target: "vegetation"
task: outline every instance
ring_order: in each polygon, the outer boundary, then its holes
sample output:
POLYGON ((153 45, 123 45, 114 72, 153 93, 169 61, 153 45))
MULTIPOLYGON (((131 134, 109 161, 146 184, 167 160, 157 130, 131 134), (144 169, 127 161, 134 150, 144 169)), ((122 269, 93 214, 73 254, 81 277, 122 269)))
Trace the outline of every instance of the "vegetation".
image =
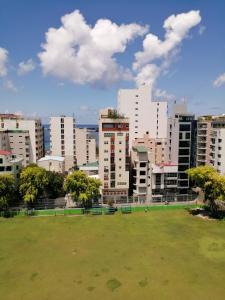
POLYGON ((47 171, 43 168, 34 165, 24 168, 21 172, 20 177, 20 186, 19 188, 22 195, 22 197, 24 201, 29 203, 29 202, 33 203, 34 202, 41 197, 45 195, 45 192, 47 187, 49 183, 47 171))
POLYGON ((100 180, 88 177, 84 172, 80 171, 76 171, 66 177, 64 185, 64 190, 71 195, 75 203, 80 203, 83 207, 87 208, 92 206, 92 200, 97 200, 100 195, 99 190, 101 184, 100 180))
POLYGON ((56 172, 48 171, 47 170, 48 183, 46 187, 46 193, 50 199, 54 199, 63 195, 64 195, 64 191, 63 187, 64 181, 64 175, 56 172))
POLYGON ((113 109, 109 110, 108 111, 108 118, 114 119, 123 118, 124 118, 124 116, 118 113, 117 110, 111 110, 113 109))
POLYGON ((7 175, 0 175, 0 210, 7 210, 9 204, 15 196, 16 186, 14 177, 11 175, 5 174, 7 175))
POLYGON ((18 299, 29 300, 46 299, 63 300, 77 299, 81 300, 92 299, 122 300, 127 299, 157 299, 164 300, 209 299, 224 300, 224 288, 225 276, 224 268, 225 258, 224 238, 225 234, 225 222, 208 222, 199 218, 194 218, 184 210, 167 210, 134 213, 129 215, 116 214, 112 217, 108 216, 73 217, 15 218, 8 220, 0 217, 0 258, 1 298, 5 300, 18 299))
POLYGON ((196 185, 200 188, 201 188, 205 195, 205 202, 208 203, 212 214, 215 215, 217 214, 217 207, 218 209, 217 201, 224 201, 225 199, 225 176, 219 174, 213 167, 209 166, 199 166, 201 167, 192 168, 186 171, 190 179, 195 182, 196 185))

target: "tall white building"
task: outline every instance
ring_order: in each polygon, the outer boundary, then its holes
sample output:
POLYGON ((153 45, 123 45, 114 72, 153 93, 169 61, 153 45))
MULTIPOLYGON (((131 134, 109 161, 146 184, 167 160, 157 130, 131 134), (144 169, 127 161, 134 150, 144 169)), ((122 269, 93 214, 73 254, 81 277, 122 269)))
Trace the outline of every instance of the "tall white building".
POLYGON ((152 91, 150 85, 143 85, 136 89, 123 89, 119 90, 118 95, 118 112, 129 118, 130 124, 130 142, 129 146, 131 150, 132 142, 136 138, 141 138, 144 134, 148 132, 151 138, 167 138, 167 101, 153 102, 151 97, 152 91))
POLYGON ((0 125, 1 137, 8 135, 7 136, 9 147, 10 152, 15 156, 19 158, 23 158, 23 166, 26 166, 31 163, 36 163, 39 158, 43 157, 44 153, 44 149, 43 130, 40 118, 38 119, 28 118, 21 116, 13 114, 0 114, 0 125))
POLYGON ((51 155, 54 156, 61 156, 65 158, 65 170, 68 171, 73 169, 76 164, 76 141, 75 136, 76 132, 75 125, 75 119, 74 117, 64 116, 60 116, 58 117, 51 117, 50 120, 50 143, 51 155))
POLYGON ((51 155, 56 156, 60 156, 65 158, 65 170, 68 171, 73 169, 84 164, 91 163, 96 161, 96 144, 95 139, 91 138, 88 133, 86 128, 82 129, 76 128, 75 119, 74 117, 64 116, 58 117, 50 117, 50 137, 51 145, 50 147, 51 151, 51 155))
POLYGON ((126 201, 128 196, 129 182, 129 169, 130 165, 129 152, 129 119, 121 116, 114 110, 110 109, 100 110, 99 125, 99 176, 102 182, 102 199, 104 203, 106 203, 111 200, 117 203, 121 201, 126 201))

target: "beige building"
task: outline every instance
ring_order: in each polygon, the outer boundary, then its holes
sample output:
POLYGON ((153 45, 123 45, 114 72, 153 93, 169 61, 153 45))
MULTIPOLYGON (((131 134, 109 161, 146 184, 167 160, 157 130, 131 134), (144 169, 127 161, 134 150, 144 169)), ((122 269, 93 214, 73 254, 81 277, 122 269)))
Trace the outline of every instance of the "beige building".
POLYGON ((197 155, 196 164, 197 166, 206 165, 210 165, 214 166, 217 171, 223 174, 225 173, 225 115, 209 115, 205 116, 198 117, 197 136, 197 155))
POLYGON ((89 163, 93 163, 96 162, 96 142, 94 138, 91 138, 87 131, 87 128, 76 128, 76 150, 77 166, 81 166, 89 163))
POLYGON ((50 117, 50 137, 51 145, 50 149, 53 156, 61 156, 65 158, 65 171, 69 171, 72 170, 78 166, 91 162, 96 162, 96 146, 95 139, 91 138, 88 133, 86 128, 82 129, 76 128, 75 121, 75 117, 63 116, 58 117, 50 117))
POLYGON ((133 170, 132 169, 133 187, 133 197, 136 202, 151 202, 165 200, 175 200, 177 192, 178 178, 178 166, 174 164, 170 163, 160 162, 162 163, 155 163, 154 156, 151 152, 151 143, 148 147, 139 144, 132 147, 131 157, 133 170), (167 198, 171 195, 171 199, 167 198))
POLYGON ((21 170, 22 166, 22 158, 13 158, 13 156, 11 152, 4 150, 0 150, 0 175, 11 174, 17 178, 18 178, 20 170, 21 170))
POLYGON ((145 134, 144 134, 142 138, 137 138, 133 141, 132 145, 133 147, 138 146, 142 146, 146 147, 151 154, 151 163, 157 164, 161 164, 161 163, 166 161, 167 141, 167 139, 163 138, 151 138, 148 132, 145 134))
POLYGON ((210 164, 210 160, 211 158, 210 154, 211 150, 210 146, 211 144, 211 129, 212 117, 210 116, 203 116, 198 118, 197 127, 197 149, 196 166, 206 165, 210 164))
POLYGON ((59 173, 64 173, 65 171, 65 159, 64 157, 56 156, 46 156, 38 160, 37 164, 41 167, 48 171, 51 171, 59 173))
POLYGON ((44 153, 43 136, 43 132, 42 125, 40 119, 34 119, 16 115, 12 114, 0 114, 0 124, 1 132, 0 137, 6 138, 9 146, 9 150, 11 151, 13 155, 19 158, 23 158, 23 166, 26 166, 31 163, 36 163, 39 158, 43 157, 44 153))
POLYGON ((219 173, 224 174, 225 174, 225 115, 213 119, 211 125, 211 144, 210 146, 211 150, 210 157, 211 155, 210 163, 219 173))
POLYGON ((116 203, 127 200, 128 195, 129 183, 129 136, 129 119, 122 116, 118 114, 115 110, 108 108, 100 111, 99 124, 99 176, 103 184, 102 189, 102 199, 105 204, 110 200, 114 201, 116 203))

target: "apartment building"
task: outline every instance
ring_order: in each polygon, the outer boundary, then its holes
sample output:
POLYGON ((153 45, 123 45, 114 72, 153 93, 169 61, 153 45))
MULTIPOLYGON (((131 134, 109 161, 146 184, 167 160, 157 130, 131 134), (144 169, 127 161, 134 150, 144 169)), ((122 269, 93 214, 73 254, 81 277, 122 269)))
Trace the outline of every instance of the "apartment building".
POLYGON ((96 143, 94 138, 91 138, 86 128, 76 128, 75 118, 68 116, 62 116, 58 117, 50 117, 50 150, 52 156, 61 156, 65 158, 65 170, 68 171, 72 170, 75 168, 84 164, 91 163, 96 161, 96 143))
POLYGON ((136 89, 123 89, 119 90, 118 95, 118 112, 123 115, 129 118, 130 124, 130 142, 129 147, 132 148, 132 141, 137 138, 141 138, 147 131, 152 138, 167 138, 167 101, 152 101, 152 91, 150 85, 143 85, 136 89))
POLYGON ((10 174, 12 175, 16 178, 18 178, 19 174, 20 171, 22 167, 22 163, 23 159, 21 158, 14 158, 11 152, 9 151, 4 150, 0 150, 0 175, 10 174))
POLYGON ((211 165, 214 166, 217 171, 222 174, 225 174, 225 116, 221 116, 219 117, 213 118, 211 125, 211 141, 210 150, 211 148, 210 157, 211 157, 210 162, 211 165))
POLYGON ((197 123, 197 149, 196 166, 209 165, 210 163, 211 155, 210 157, 211 149, 210 147, 211 143, 211 130, 212 116, 202 116, 198 118, 197 123))
POLYGON ((143 146, 147 148, 151 155, 151 163, 156 164, 161 164, 161 163, 166 161, 167 155, 167 139, 165 138, 151 138, 148 132, 144 134, 143 137, 137 138, 132 142, 132 148, 136 146, 143 146))
POLYGON ((168 143, 167 145, 168 161, 178 166, 178 189, 180 194, 187 194, 189 189, 189 179, 185 171, 191 167, 195 166, 196 149, 197 129, 197 124, 194 115, 188 113, 185 103, 178 106, 175 102, 172 116, 168 120, 168 143))
POLYGON ((130 166, 129 151, 129 119, 122 116, 115 110, 108 108, 100 111, 99 124, 99 176, 103 184, 102 189, 102 199, 103 203, 107 203, 109 201, 113 201, 117 203, 121 201, 126 201, 128 196, 129 182, 129 170, 130 166))
POLYGON ((161 201, 162 198, 166 196, 170 196, 174 199, 177 193, 178 175, 178 165, 171 163, 161 162, 159 163, 155 161, 155 157, 152 153, 152 145, 148 143, 148 139, 146 144, 138 144, 139 138, 133 144, 131 155, 132 167, 132 176, 133 180, 132 184, 133 194, 135 201, 140 202, 148 202, 161 201))
POLYGON ((73 117, 63 115, 58 117, 50 117, 50 151, 52 156, 60 156, 65 158, 65 170, 68 171, 72 170, 76 167, 77 163, 76 154, 76 137, 75 118, 73 117))
POLYGON ((76 146, 76 150, 77 166, 81 166, 89 163, 93 163, 96 162, 96 142, 94 138, 91 138, 87 130, 87 128, 76 128, 76 146))
POLYGON ((5 136, 5 141, 7 140, 8 146, 9 144, 9 149, 13 155, 19 158, 23 158, 23 166, 26 166, 31 163, 36 163, 39 158, 43 157, 44 153, 44 149, 43 132, 42 125, 40 119, 28 118, 21 116, 13 114, 0 114, 1 137, 5 136))

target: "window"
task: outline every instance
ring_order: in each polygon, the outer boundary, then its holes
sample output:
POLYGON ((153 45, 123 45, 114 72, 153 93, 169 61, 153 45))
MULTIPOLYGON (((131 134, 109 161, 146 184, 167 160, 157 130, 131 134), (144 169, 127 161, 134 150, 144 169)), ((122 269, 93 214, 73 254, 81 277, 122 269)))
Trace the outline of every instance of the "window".
POLYGON ((108 158, 104 158, 104 161, 108 161, 108 158))
POLYGON ((104 123, 103 125, 102 123, 102 128, 114 128, 114 124, 112 123, 104 123))
POLYGON ((140 163, 140 167, 146 167, 146 163, 142 162, 140 163))
POLYGON ((119 140, 119 144, 122 144, 121 140, 120 142, 119 140))
POLYGON ((5 169, 3 166, 0 166, 0 172, 3 172, 5 169))
POLYGON ((6 171, 11 171, 12 169, 12 167, 10 166, 6 166, 6 171))
POLYGON ((146 180, 144 179, 140 179, 140 184, 143 183, 141 184, 146 183, 146 180))
POLYGON ((190 131, 190 124, 180 124, 180 131, 190 131))
POLYGON ((0 164, 4 163, 3 162, 3 159, 1 157, 0 159, 0 164))
POLYGON ((146 171, 140 171, 140 176, 146 175, 146 171))

